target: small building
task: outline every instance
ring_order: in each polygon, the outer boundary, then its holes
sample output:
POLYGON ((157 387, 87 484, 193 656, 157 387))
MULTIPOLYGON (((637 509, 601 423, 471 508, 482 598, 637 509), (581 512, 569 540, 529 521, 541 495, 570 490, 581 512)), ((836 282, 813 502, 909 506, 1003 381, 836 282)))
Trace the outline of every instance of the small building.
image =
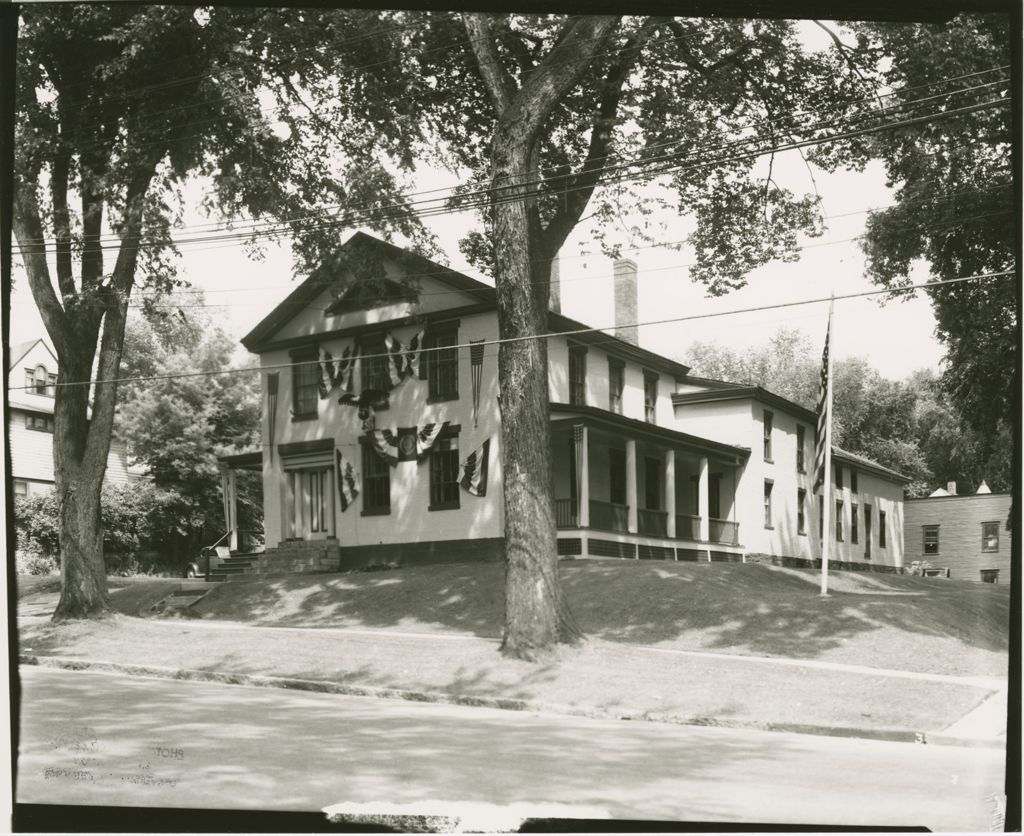
POLYGON ((1013 496, 1009 493, 991 493, 984 483, 976 494, 957 495, 955 481, 927 497, 905 500, 904 535, 907 565, 916 562, 931 564, 929 570, 952 579, 994 583, 1008 583, 1010 570, 1011 532, 1008 526, 1013 496))
MULTIPOLYGON (((303 282, 241 341, 261 359, 263 404, 262 463, 266 549, 253 571, 297 571, 450 560, 501 559, 504 553, 503 461, 497 366, 498 311, 494 288, 427 259, 360 233, 345 244, 375 251, 385 275, 375 278, 371 293, 349 274, 322 267, 303 282), (419 292, 411 295, 403 278, 415 281, 419 292)), ((540 443, 551 445, 559 555, 570 557, 690 560, 765 560, 810 566, 821 560, 820 498, 814 499, 815 413, 763 389, 694 377, 685 365, 639 347, 636 337, 636 265, 626 260, 616 263, 616 334, 594 331, 551 308, 548 337, 550 432, 540 443)), ((846 568, 902 569, 903 476, 836 448, 832 559, 846 568)))
MULTIPOLYGON (((46 339, 38 338, 13 345, 10 352, 8 401, 9 407, 8 439, 13 493, 17 497, 53 490, 54 485, 54 456, 53 445, 54 423, 54 395, 57 378, 57 357, 46 339)), ((111 484, 124 484, 138 477, 139 473, 130 471, 124 443, 114 439, 109 450, 105 479, 111 484)))

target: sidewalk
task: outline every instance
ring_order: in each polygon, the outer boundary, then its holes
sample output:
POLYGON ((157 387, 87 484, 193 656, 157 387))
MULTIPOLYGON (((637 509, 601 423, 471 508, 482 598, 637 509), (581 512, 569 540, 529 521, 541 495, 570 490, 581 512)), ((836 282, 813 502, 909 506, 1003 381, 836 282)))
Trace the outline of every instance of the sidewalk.
POLYGON ((20 621, 24 661, 126 671, 143 675, 204 679, 545 712, 936 743, 1002 746, 1005 740, 1005 681, 991 678, 912 673, 822 662, 660 649, 591 639, 579 648, 561 650, 551 663, 533 664, 504 659, 497 652, 497 639, 378 630, 252 626, 230 622, 148 620, 120 617, 101 622, 75 622, 55 627, 42 619, 43 602, 33 602, 32 614, 20 621))

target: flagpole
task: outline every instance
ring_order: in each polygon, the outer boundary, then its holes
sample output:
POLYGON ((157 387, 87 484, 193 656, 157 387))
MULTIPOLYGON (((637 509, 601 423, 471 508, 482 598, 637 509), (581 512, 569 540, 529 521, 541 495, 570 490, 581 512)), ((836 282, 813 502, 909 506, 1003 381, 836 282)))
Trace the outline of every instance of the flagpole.
POLYGON ((823 491, 822 545, 821 586, 820 596, 828 596, 828 567, 830 556, 832 502, 830 500, 830 490, 832 483, 831 471, 833 382, 834 326, 833 320, 834 304, 834 295, 830 302, 827 335, 827 369, 825 405, 827 419, 825 425, 823 491))

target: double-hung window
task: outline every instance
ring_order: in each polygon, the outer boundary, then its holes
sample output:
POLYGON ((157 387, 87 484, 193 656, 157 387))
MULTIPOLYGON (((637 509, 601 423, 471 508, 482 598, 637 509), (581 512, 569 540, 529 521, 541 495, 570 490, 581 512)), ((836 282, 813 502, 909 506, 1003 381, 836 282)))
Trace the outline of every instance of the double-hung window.
POLYGON ((855 469, 851 468, 850 471, 850 487, 851 493, 856 494, 858 491, 858 474, 855 469))
POLYGON ((838 542, 842 542, 844 538, 843 535, 843 517, 844 505, 843 500, 835 500, 835 540, 838 542))
POLYGON ((318 411, 318 384, 319 370, 315 348, 309 347, 293 351, 290 356, 293 364, 292 371, 292 420, 303 420, 317 417, 318 411))
POLYGON ((425 340, 425 348, 431 349, 423 354, 428 384, 428 399, 433 401, 454 400, 458 399, 458 330, 456 326, 446 326, 432 329, 425 340))
POLYGON ((765 462, 772 462, 772 442, 773 420, 773 413, 766 409, 763 414, 763 457, 765 462))
POLYGON ((982 552, 994 553, 999 551, 999 522, 982 522, 982 552))
POLYGON ((364 444, 362 448, 363 480, 363 506, 362 515, 385 515, 390 513, 390 465, 368 444, 364 444))
POLYGON ((886 548, 886 512, 880 509, 879 510, 879 520, 878 543, 880 548, 886 548))
POLYGON ((624 364, 620 361, 614 358, 609 358, 608 363, 609 395, 609 410, 614 413, 618 414, 622 414, 622 401, 624 386, 624 364))
POLYGON ((843 488, 843 469, 841 465, 833 464, 835 486, 838 490, 843 488))
POLYGON ((383 334, 363 337, 360 341, 360 352, 362 356, 360 360, 361 379, 360 383, 362 390, 374 389, 385 393, 390 391, 392 387, 391 373, 389 367, 390 362, 383 334))
POLYGON ((923 539, 923 553, 926 555, 937 555, 940 553, 939 542, 939 525, 926 525, 922 527, 923 539))
POLYGON ((772 502, 773 482, 765 479, 764 484, 763 504, 764 516, 764 527, 769 529, 773 527, 772 502))
POLYGON ((441 438, 436 441, 430 453, 429 462, 430 496, 429 511, 460 508, 459 477, 459 458, 457 438, 441 438))
POLYGON ((801 488, 797 490, 797 530, 798 534, 806 534, 806 490, 801 488))
POLYGON ((54 422, 52 416, 32 413, 26 413, 26 426, 28 429, 50 433, 54 433, 54 422))
POLYGON ((858 544, 859 532, 859 521, 858 517, 859 507, 856 502, 851 502, 851 530, 850 540, 852 544, 858 544))
POLYGON ((796 466, 799 473, 806 473, 805 462, 805 427, 798 424, 796 430, 796 442, 797 446, 796 453, 796 466))
POLYGON ((865 558, 870 560, 872 547, 873 507, 869 504, 864 504, 864 511, 865 548, 865 558))
POLYGON ((585 346, 569 345, 569 403, 573 405, 586 405, 586 380, 587 350, 585 346))
POLYGON ((658 375, 651 372, 644 372, 644 391, 645 421, 649 423, 656 423, 656 406, 658 382, 658 375))

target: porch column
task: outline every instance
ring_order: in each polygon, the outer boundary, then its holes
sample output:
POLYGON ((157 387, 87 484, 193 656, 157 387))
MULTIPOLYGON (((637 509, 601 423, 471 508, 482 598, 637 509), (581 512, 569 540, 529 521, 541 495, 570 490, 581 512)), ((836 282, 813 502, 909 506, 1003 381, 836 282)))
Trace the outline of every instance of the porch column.
POLYGON ((702 542, 708 542, 710 538, 709 511, 709 463, 707 457, 701 457, 699 463, 698 492, 699 537, 702 542))
POLYGON ((229 548, 233 551, 238 549, 237 509, 237 475, 235 469, 224 463, 220 464, 223 507, 225 516, 226 529, 230 533, 229 548))
POLYGON ((577 465, 578 482, 577 486, 579 502, 578 517, 578 525, 582 528, 589 528, 589 441, 588 428, 585 424, 575 425, 577 442, 576 449, 578 458, 577 465))
POLYGON ((627 529, 629 533, 638 533, 638 508, 636 458, 636 441, 629 438, 626 442, 626 498, 628 506, 627 517, 627 529))
POLYGON ((675 453, 674 449, 667 449, 665 453, 664 461, 665 465, 664 471, 665 487, 665 509, 667 513, 667 537, 674 539, 676 535, 676 504, 675 481, 675 453))

